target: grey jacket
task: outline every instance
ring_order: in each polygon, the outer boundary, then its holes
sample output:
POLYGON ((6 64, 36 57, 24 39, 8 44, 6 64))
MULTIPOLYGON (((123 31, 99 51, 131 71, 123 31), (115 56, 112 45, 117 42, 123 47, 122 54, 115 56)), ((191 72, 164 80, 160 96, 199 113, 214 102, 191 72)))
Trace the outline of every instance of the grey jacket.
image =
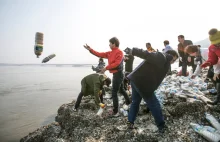
POLYGON ((105 62, 100 62, 97 67, 94 67, 92 66, 93 71, 97 71, 95 72, 98 73, 105 67, 105 62))

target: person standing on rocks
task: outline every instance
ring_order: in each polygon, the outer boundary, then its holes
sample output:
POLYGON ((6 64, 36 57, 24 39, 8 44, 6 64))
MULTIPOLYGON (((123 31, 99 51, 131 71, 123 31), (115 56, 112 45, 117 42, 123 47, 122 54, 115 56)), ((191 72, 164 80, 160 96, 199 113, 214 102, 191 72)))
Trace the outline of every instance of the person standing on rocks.
POLYGON ((120 87, 124 87, 125 90, 129 90, 129 88, 128 88, 130 84, 129 81, 126 76, 133 71, 133 67, 134 57, 133 55, 126 55, 124 56, 125 68, 125 75, 123 81, 123 86, 120 87))
POLYGON ((170 67, 170 65, 176 61, 178 57, 178 53, 174 50, 170 50, 168 51, 164 54, 160 52, 148 52, 148 51, 136 48, 130 49, 131 48, 127 48, 124 50, 127 54, 131 54, 140 58, 144 59, 144 61, 137 66, 128 76, 131 82, 132 94, 132 102, 130 108, 130 110, 128 116, 128 128, 134 128, 134 122, 137 116, 139 110, 139 106, 141 102, 142 98, 143 98, 146 103, 147 106, 150 110, 151 111, 154 118, 159 131, 159 132, 163 133, 166 127, 162 112, 162 110, 159 102, 154 93, 165 77, 170 67))
POLYGON ((178 52, 180 56, 179 61, 179 66, 182 66, 182 76, 187 76, 187 65, 192 66, 193 70, 194 73, 194 70, 195 72, 196 66, 193 61, 194 61, 194 57, 189 56, 188 54, 184 52, 186 46, 190 45, 194 45, 193 44, 191 40, 185 40, 185 37, 183 35, 179 35, 178 38, 179 43, 178 46, 178 52))
POLYGON ((157 52, 152 48, 151 43, 146 43, 146 47, 148 52, 157 52))
MULTIPOLYGON (((202 69, 203 68, 214 65, 218 64, 218 63, 220 56, 220 31, 219 31, 215 28, 214 28, 209 31, 209 39, 211 43, 211 45, 209 47, 208 60, 201 65, 202 69)), ((215 105, 220 102, 220 92, 218 92, 217 91, 217 96, 216 100, 211 104, 215 105)), ((216 74, 215 72, 215 77, 219 79, 219 74, 216 74)), ((218 86, 216 87, 218 88, 218 86)), ((216 90, 218 91, 218 89, 216 90)), ((213 67, 214 69, 214 66, 213 67)), ((220 86, 219 87, 220 89, 220 86)))
POLYGON ((165 47, 162 51, 164 52, 162 53, 166 53, 168 50, 172 50, 172 48, 169 44, 169 42, 170 41, 166 40, 163 42, 165 47))
MULTIPOLYGON (((165 40, 164 43, 165 48, 161 51, 164 53, 165 53, 169 50, 172 50, 172 48, 169 44, 169 41, 167 40, 165 40)), ((171 65, 170 68, 168 72, 168 75, 171 75, 172 74, 171 69, 171 65)))
POLYGON ((125 72, 128 72, 129 73, 133 71, 133 67, 134 57, 133 55, 125 55, 124 59, 125 65, 125 72))
POLYGON ((83 96, 93 95, 94 96, 96 105, 99 106, 100 103, 103 103, 103 93, 100 91, 102 90, 104 85, 107 85, 109 88, 109 86, 111 83, 111 79, 106 76, 103 74, 94 73, 89 75, 88 75, 84 77, 81 81, 81 91, 78 96, 74 108, 74 112, 75 110, 76 112, 79 107, 83 96))
MULTIPOLYGON (((120 45, 118 38, 114 37, 109 40, 109 45, 111 49, 111 51, 105 52, 98 52, 94 50, 89 46, 87 44, 83 46, 90 51, 90 53, 96 56, 103 58, 107 58, 108 60, 108 65, 100 71, 103 73, 107 70, 109 70, 110 73, 113 73, 113 77, 112 82, 113 82, 112 89, 113 109, 113 114, 111 115, 116 117, 119 116, 119 111, 118 113, 119 107, 118 96, 117 94, 119 90, 122 83, 124 77, 123 72, 123 57, 124 57, 123 53, 119 48, 119 43, 120 45)), ((130 104, 130 100, 126 91, 122 88, 123 89, 122 94, 124 96, 126 104, 130 104)))

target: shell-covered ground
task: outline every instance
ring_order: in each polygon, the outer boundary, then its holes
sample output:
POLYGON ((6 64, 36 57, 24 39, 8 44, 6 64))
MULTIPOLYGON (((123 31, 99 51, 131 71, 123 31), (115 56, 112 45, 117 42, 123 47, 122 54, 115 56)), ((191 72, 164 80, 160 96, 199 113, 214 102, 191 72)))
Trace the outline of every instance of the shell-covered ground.
MULTIPOLYGON (((211 125, 205 118, 205 112, 212 114, 218 121, 219 119, 220 106, 218 105, 210 107, 201 101, 187 101, 187 99, 182 98, 174 96, 166 97, 163 101, 163 110, 164 118, 168 127, 164 134, 159 134, 152 115, 150 111, 148 111, 145 104, 141 102, 139 113, 135 122, 135 129, 128 129, 126 124, 127 120, 127 116, 124 116, 122 112, 119 117, 109 117, 108 115, 109 111, 112 107, 112 100, 107 97, 104 100, 107 105, 103 112, 102 117, 96 115, 98 109, 94 103, 93 99, 87 97, 83 99, 79 109, 74 113, 73 108, 75 101, 67 104, 63 104, 59 109, 54 123, 42 127, 31 133, 20 140, 22 142, 158 142, 206 142, 206 140, 192 129, 190 125, 191 122, 196 123, 203 125, 211 125)), ((120 106, 123 107, 123 97, 119 94, 120 106)), ((207 94, 206 96, 212 100, 217 96, 207 94)), ((213 87, 211 83, 209 87, 213 87)), ((110 90, 107 94, 111 94, 110 90)), ((207 72, 203 72, 204 75, 207 72)))

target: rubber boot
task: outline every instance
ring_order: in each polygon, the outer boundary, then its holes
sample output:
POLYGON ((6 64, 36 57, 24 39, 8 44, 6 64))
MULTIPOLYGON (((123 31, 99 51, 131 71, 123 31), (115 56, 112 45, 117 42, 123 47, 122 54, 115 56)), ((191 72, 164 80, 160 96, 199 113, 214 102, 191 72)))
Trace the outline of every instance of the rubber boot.
POLYGON ((220 83, 216 83, 217 97, 211 104, 213 105, 217 105, 220 101, 220 83))

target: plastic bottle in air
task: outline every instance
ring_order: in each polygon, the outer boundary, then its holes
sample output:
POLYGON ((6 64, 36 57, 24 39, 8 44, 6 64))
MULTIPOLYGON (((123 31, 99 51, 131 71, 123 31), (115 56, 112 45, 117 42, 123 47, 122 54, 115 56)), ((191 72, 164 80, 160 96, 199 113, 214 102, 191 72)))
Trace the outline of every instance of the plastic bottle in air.
POLYGON ((35 54, 37 57, 38 59, 40 55, 41 55, 43 51, 43 40, 44 34, 39 32, 38 31, 35 35, 35 43, 34 50, 35 54))
POLYGON ((42 61, 42 63, 46 63, 47 62, 56 56, 55 54, 53 54, 49 55, 49 56, 44 58, 42 61))

